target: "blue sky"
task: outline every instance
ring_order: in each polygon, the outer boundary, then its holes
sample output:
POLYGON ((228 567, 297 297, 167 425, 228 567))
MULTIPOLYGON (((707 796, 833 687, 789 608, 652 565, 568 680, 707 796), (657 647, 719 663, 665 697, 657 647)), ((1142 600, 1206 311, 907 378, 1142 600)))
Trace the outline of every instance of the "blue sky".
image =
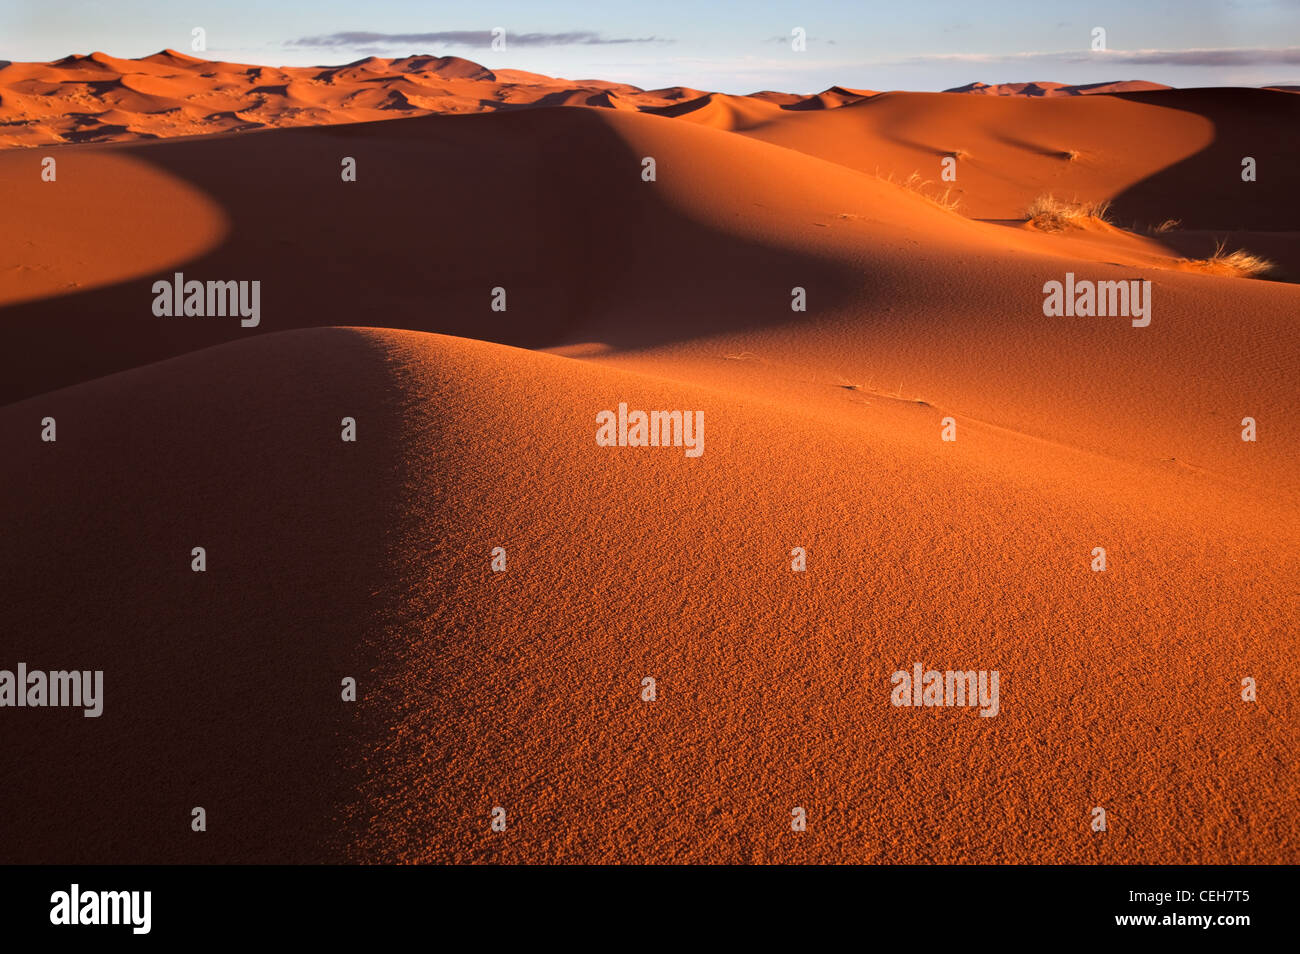
POLYGON ((0 59, 45 60, 97 50, 132 58, 168 47, 191 53, 191 30, 205 29, 208 58, 274 65, 338 64, 370 55, 455 54, 495 68, 515 68, 575 79, 598 78, 651 87, 678 84, 738 94, 771 88, 807 94, 837 84, 860 88, 937 90, 979 80, 990 83, 1032 80, 1084 83, 1118 79, 1146 79, 1178 86, 1300 84, 1300 0, 1096 0, 1057 3, 1028 0, 822 0, 723 2, 658 0, 642 3, 559 0, 555 2, 411 2, 407 0, 216 0, 8 0, 0 6, 0 59), (487 35, 495 26, 506 29, 506 50, 491 50, 487 35), (1106 29, 1105 53, 1090 50, 1093 27, 1106 29), (806 30, 806 51, 791 50, 791 30, 806 30))

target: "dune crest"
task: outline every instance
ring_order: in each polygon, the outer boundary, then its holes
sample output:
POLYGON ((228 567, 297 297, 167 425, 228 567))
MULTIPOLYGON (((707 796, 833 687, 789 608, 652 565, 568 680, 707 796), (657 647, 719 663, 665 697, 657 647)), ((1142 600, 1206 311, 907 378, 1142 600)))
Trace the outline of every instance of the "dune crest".
MULTIPOLYGON (((648 91, 631 85, 597 80, 570 81, 519 70, 492 70, 460 56, 414 55, 389 59, 372 56, 339 66, 277 67, 211 61, 167 49, 136 59, 117 58, 101 52, 69 56, 47 63, 3 63, 0 67, 0 148, 60 143, 107 142, 243 131, 259 128, 379 121, 402 115, 455 114, 558 105, 655 111, 729 129, 748 129, 768 122, 768 104, 795 111, 837 109, 878 95, 875 91, 836 86, 811 96, 767 91, 743 97, 677 87, 648 91)), ((1005 84, 995 88, 976 82, 957 91, 1004 96, 1060 96, 1166 88, 1134 81, 1073 87, 1053 83, 1005 84)))

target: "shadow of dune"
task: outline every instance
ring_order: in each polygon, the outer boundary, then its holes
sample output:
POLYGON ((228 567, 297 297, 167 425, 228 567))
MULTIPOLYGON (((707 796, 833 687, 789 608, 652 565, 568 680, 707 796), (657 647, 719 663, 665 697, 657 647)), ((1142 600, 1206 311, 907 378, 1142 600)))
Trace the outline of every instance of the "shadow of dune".
POLYGON ((1045 158, 1054 158, 1065 160, 1069 158, 1069 152, 1060 148, 1046 146, 1016 137, 1003 134, 994 134, 993 138, 997 141, 1016 149, 1045 158))
POLYGON ((1281 92, 1243 88, 1207 88, 1111 94, 1121 99, 1190 112, 1214 123, 1215 137, 1206 148, 1132 185, 1112 199, 1113 220, 1126 226, 1135 223, 1141 227, 1177 218, 1185 229, 1293 231, 1300 227, 1300 128, 1300 97, 1281 92), (1242 181, 1243 158, 1255 158, 1258 178, 1253 182, 1242 181))
MULTIPOLYGON (((222 209, 231 226, 220 246, 161 272, 84 292, 15 304, 0 311, 12 341, 0 394, 3 403, 252 334, 328 325, 392 327, 478 338, 530 349, 596 339, 617 348, 637 348, 696 337, 706 319, 710 333, 789 322, 791 287, 817 285, 820 306, 829 308, 863 292, 864 277, 849 264, 715 230, 665 201, 656 185, 640 180, 641 161, 597 111, 557 108, 280 130, 110 146, 198 188, 222 209), (245 330, 236 318, 154 317, 152 284, 178 271, 188 280, 261 281, 261 326, 245 330), (357 182, 340 181, 343 157, 356 158, 357 182), (492 289, 506 288, 507 312, 492 311, 492 289)), ((744 169, 735 170, 738 191, 743 189, 744 169)), ((121 238, 148 242, 148 234, 121 238)))
MULTIPOLYGON (((120 124, 106 124, 92 126, 63 134, 63 139, 70 143, 90 143, 102 139, 110 139, 128 134, 128 127, 120 124)), ((142 138, 154 139, 158 137, 145 133, 142 138)))
POLYGON ((953 155, 953 148, 940 148, 893 133, 889 133, 885 137, 888 141, 900 146, 930 155, 936 158, 942 158, 953 155))
POLYGON ((395 423, 403 411, 384 350, 355 329, 314 329, 265 336, 189 355, 39 398, 40 412, 57 416, 58 443, 29 441, 32 404, 0 408, 0 436, 12 450, 1 478, 8 544, 0 553, 7 594, 0 611, 10 670, 19 659, 40 668, 103 670, 103 718, 85 719, 79 711, 8 710, 0 770, 7 782, 0 831, 7 861, 19 863, 249 863, 329 861, 350 830, 344 813, 357 785, 357 728, 384 717, 365 705, 373 691, 374 635, 382 621, 393 576, 386 529, 401 525, 396 488, 406 446, 395 423), (360 429, 356 444, 339 440, 341 414, 355 415, 360 429), (207 811, 208 829, 200 836, 189 829, 194 805, 207 811), (344 676, 357 679, 357 705, 340 701, 344 676), (206 572, 191 571, 191 547, 206 548, 206 572))

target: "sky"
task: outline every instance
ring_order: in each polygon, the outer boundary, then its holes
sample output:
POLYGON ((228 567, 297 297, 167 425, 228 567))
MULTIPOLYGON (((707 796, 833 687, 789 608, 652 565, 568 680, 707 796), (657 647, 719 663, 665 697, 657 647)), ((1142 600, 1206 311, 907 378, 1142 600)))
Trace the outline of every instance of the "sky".
POLYGON ((1071 83, 1142 79, 1178 86, 1300 85, 1300 0, 892 0, 747 0, 651 0, 637 4, 619 0, 474 0, 458 3, 372 0, 6 0, 0 4, 0 60, 47 61, 72 53, 102 51, 118 57, 139 57, 167 47, 207 58, 267 65, 339 64, 372 55, 393 57, 419 53, 462 56, 494 69, 513 68, 573 79, 596 78, 653 88, 675 84, 736 94, 768 89, 810 94, 836 84, 855 88, 941 90, 976 81, 991 83, 1042 80, 1071 83), (493 28, 504 30, 505 49, 491 49, 493 28), (1104 30, 1105 50, 1093 50, 1095 28, 1104 30), (204 30, 205 50, 194 50, 193 30, 204 30), (805 49, 794 50, 794 30, 803 30, 805 49))

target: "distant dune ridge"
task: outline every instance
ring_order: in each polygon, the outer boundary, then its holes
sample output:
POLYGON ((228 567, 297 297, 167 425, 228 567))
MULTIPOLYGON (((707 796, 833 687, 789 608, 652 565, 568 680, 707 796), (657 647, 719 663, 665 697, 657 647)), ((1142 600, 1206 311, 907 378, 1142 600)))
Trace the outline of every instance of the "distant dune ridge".
MULTIPOLYGON (((453 114, 535 106, 569 105, 673 112, 677 105, 694 101, 684 112, 707 109, 698 119, 710 122, 718 110, 739 114, 743 125, 764 102, 792 110, 837 108, 876 95, 875 91, 836 86, 812 96, 767 92, 738 97, 679 88, 646 91, 631 85, 590 80, 570 81, 517 70, 492 70, 457 56, 370 57, 341 66, 273 67, 209 61, 168 49, 139 59, 120 59, 100 52, 70 56, 48 63, 0 62, 0 146, 32 146, 46 143, 132 140, 266 128, 389 119, 404 115, 453 114)), ((1133 81, 1071 86, 1057 83, 971 84, 951 91, 988 95, 1062 96, 1168 88, 1154 83, 1133 81)))
POLYGON ((100 55, 0 69, 7 144, 0 154, 0 204, 20 227, 0 231, 0 407, 4 668, 103 670, 102 714, 6 707, 0 844, 11 861, 1292 862, 1300 857, 1300 689, 1293 678, 1300 493, 1300 288, 1295 277, 1300 98, 1279 90, 1134 88, 977 95, 832 89, 814 98, 566 82, 429 56, 294 71, 206 62, 170 52, 127 62, 100 55), (996 711, 891 704, 891 675, 922 663, 937 672, 998 674, 996 711), (227 309, 152 308, 159 281, 183 298, 187 282, 259 282, 256 326, 227 309), (1143 285, 1144 319, 1044 309, 1047 287, 1143 285), (682 443, 623 441, 620 406, 683 416, 682 443), (1221 241, 1276 259, 1264 281, 1206 270, 1221 241), (1043 194, 1096 211, 1051 231, 1026 220, 1043 194), (708 429, 687 455, 686 413, 708 429), (194 805, 207 809, 208 832, 189 831, 194 805))
POLYGON ((1171 89, 1166 85, 1144 81, 1114 81, 1080 85, 1070 85, 1052 82, 1007 83, 991 85, 980 82, 975 82, 945 91, 981 95, 1042 97, 1072 96, 1108 93, 1140 92, 1171 89))

